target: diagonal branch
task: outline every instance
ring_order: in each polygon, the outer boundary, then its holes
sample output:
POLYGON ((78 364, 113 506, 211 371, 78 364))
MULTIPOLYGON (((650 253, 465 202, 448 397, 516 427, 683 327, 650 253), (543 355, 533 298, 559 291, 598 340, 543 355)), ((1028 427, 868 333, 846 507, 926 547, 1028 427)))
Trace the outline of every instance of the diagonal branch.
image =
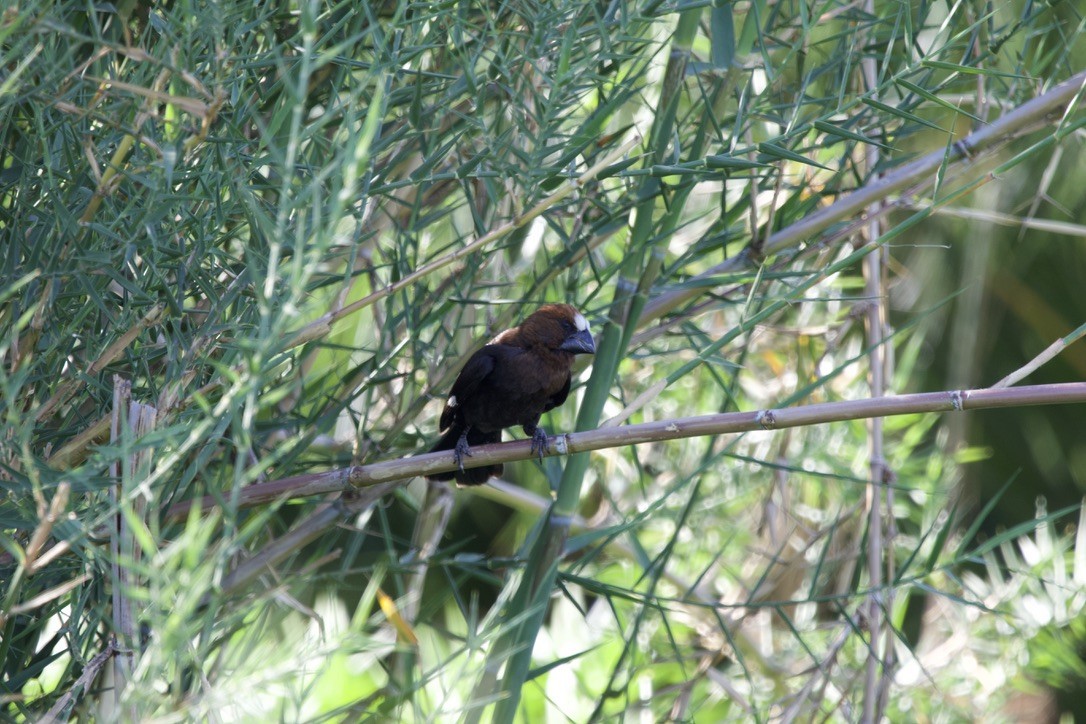
MULTIPOLYGON (((999 389, 959 390, 911 394, 850 401, 813 404, 799 407, 685 417, 619 427, 611 427, 555 436, 551 440, 548 455, 563 455, 631 445, 702 436, 788 428, 842 421, 941 411, 947 412, 1036 405, 1086 403, 1086 381, 999 389)), ((457 467, 450 452, 437 452, 293 477, 250 486, 241 491, 238 505, 246 507, 281 499, 307 496, 372 486, 434 473, 452 471, 457 467)), ((475 447, 464 463, 465 468, 534 459, 529 439, 475 447)), ((185 518, 194 505, 206 511, 218 505, 214 496, 174 504, 165 516, 171 519, 185 518)))
MULTIPOLYGON (((871 213, 873 206, 904 190, 922 183, 934 183, 939 168, 954 163, 970 163, 975 155, 1013 140, 1053 115, 1067 111, 1086 85, 1086 72, 1082 72, 951 145, 948 149, 939 149, 906 164, 870 183, 845 195, 832 204, 809 215, 801 221, 775 232, 765 242, 762 254, 770 255, 801 243, 809 242, 831 227, 871 213)), ((646 305, 643 318, 655 319, 705 292, 708 287, 694 283, 698 280, 720 276, 744 267, 750 261, 744 256, 737 256, 708 269, 687 282, 682 288, 661 294, 646 305)), ((885 215, 892 207, 884 205, 881 214, 885 215)), ((872 221, 874 217, 869 216, 865 221, 872 221)))

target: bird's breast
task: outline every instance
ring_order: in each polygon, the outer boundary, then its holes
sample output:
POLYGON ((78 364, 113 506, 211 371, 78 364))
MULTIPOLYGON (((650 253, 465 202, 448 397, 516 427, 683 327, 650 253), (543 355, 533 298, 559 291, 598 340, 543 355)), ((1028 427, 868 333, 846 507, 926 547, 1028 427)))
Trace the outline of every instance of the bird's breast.
POLYGON ((494 430, 536 422, 551 398, 562 390, 570 373, 570 365, 556 355, 554 360, 527 352, 508 355, 496 362, 495 368, 487 378, 480 394, 474 395, 470 401, 463 401, 465 417, 481 429, 494 430))

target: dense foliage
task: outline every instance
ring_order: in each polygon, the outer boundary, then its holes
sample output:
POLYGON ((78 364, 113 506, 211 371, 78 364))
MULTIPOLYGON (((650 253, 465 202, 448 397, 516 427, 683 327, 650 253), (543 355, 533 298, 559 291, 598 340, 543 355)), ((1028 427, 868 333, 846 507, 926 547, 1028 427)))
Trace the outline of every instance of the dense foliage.
MULTIPOLYGON (((973 205, 979 223, 1004 223, 1029 200, 1028 220, 1060 219, 1031 242, 1081 244, 1083 209, 1075 187, 1082 134, 1083 20, 1071 3, 711 2, 316 3, 190 2, 93 4, 59 1, 8 5, 0 15, 0 574, 0 701, 4 717, 306 719, 336 716, 534 720, 548 711, 579 721, 621 714, 695 720, 1007 714, 1044 684, 1068 692, 1082 686, 1082 626, 1069 625, 1086 605, 1086 547, 1076 505, 1021 510, 1020 523, 980 534, 995 499, 960 485, 964 465, 988 453, 935 414, 630 446, 505 466, 510 484, 458 492, 417 480, 361 492, 291 495, 316 475, 424 451, 435 437, 438 409, 464 355, 547 300, 572 302, 590 319, 599 349, 565 405, 543 419, 549 431, 931 389, 948 308, 958 340, 985 326, 977 280, 1008 284, 988 259, 964 255, 934 213, 973 205), (1019 196, 1000 203, 990 189, 1006 186, 1019 196)), ((1015 429, 1023 448, 1046 441, 997 484, 1031 499, 1040 458, 1081 465, 1086 453, 1041 430, 1015 429)), ((988 386, 1018 365, 960 375, 955 385, 988 386)), ((1052 274, 1078 292, 1075 260, 1052 274)), ((1055 324, 1026 359, 1071 330, 1055 324)))

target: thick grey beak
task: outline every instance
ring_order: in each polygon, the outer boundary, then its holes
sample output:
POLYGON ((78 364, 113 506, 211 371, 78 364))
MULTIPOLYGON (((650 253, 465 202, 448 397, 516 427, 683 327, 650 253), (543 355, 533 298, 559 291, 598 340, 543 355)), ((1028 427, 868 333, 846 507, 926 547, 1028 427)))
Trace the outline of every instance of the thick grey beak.
POLYGON ((595 354, 595 344, 590 332, 586 329, 575 333, 566 338, 559 349, 576 354, 595 354))

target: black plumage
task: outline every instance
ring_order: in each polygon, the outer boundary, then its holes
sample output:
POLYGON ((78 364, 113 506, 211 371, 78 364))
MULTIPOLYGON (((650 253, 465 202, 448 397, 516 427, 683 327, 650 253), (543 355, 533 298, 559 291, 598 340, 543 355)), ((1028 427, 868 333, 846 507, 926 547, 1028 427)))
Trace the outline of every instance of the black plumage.
POLYGON ((432 480, 455 480, 462 485, 477 485, 502 472, 501 464, 468 469, 462 467, 463 456, 470 456, 471 446, 500 442, 502 429, 519 425, 532 439, 532 449, 542 455, 548 448, 546 433, 537 425, 541 415, 564 402, 570 390, 572 365, 576 354, 594 354, 595 346, 584 316, 570 305, 554 304, 541 307, 518 326, 502 332, 468 359, 452 388, 440 418, 441 437, 430 451, 453 450, 460 470, 428 476, 432 480))

